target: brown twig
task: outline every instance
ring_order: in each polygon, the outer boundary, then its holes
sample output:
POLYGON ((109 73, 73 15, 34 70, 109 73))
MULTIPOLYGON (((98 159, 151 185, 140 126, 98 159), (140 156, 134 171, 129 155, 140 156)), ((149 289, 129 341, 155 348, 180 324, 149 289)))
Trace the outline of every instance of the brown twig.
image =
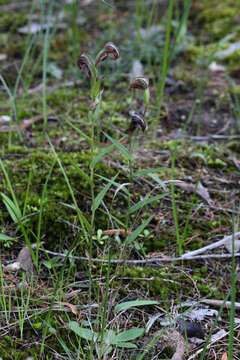
MULTIPOLYGON (((211 250, 221 246, 227 243, 232 241, 233 237, 233 233, 232 235, 226 236, 222 239, 214 243, 201 248, 187 253, 181 256, 184 258, 193 257, 207 251, 207 250, 211 250)), ((240 236, 240 232, 238 232, 234 234, 234 237, 235 239, 240 236)))
MULTIPOLYGON (((226 308, 230 309, 232 305, 232 302, 230 301, 226 301, 225 304, 224 301, 224 300, 205 299, 204 300, 200 300, 200 302, 208 305, 220 307, 223 305, 223 302, 226 308)), ((239 302, 235 302, 234 305, 235 309, 239 310, 240 308, 240 304, 239 302)))
MULTIPOLYGON (((91 262, 104 263, 118 264, 122 263, 133 264, 143 264, 143 265, 151 263, 173 262, 176 261, 186 261, 203 259, 216 258, 232 258, 232 254, 216 254, 210 255, 212 254, 208 255, 204 255, 188 257, 182 257, 168 258, 153 258, 137 260, 130 260, 116 259, 108 260, 96 258, 91 258, 91 262)), ((51 255, 63 257, 66 257, 67 255, 63 253, 54 252, 52 251, 39 248, 40 251, 45 252, 51 255)), ((89 261, 89 257, 81 257, 77 256, 69 255, 69 258, 77 260, 85 261, 89 261)), ((240 253, 235 253, 234 256, 239 258, 240 254, 240 253)))

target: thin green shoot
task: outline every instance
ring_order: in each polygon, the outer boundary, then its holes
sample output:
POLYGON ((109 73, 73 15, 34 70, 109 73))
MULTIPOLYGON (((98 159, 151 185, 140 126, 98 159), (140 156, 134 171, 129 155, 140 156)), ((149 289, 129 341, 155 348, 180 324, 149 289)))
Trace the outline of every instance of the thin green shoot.
POLYGON ((36 241, 37 239, 36 254, 36 263, 37 269, 39 269, 38 264, 39 247, 40 247, 41 234, 42 216, 43 216, 44 206, 47 200, 47 189, 48 183, 52 174, 52 172, 56 162, 56 160, 54 159, 50 168, 49 172, 47 176, 43 187, 42 194, 40 202, 40 206, 39 213, 37 229, 37 236, 36 241))
POLYGON ((15 100, 13 95, 10 89, 2 75, 0 73, 0 81, 2 82, 3 86, 9 97, 10 103, 11 112, 10 117, 10 129, 8 139, 8 148, 10 149, 12 145, 12 126, 15 124, 19 137, 20 141, 23 141, 23 139, 20 127, 19 126, 17 111, 16 105, 15 104, 15 100), (14 122, 13 120, 14 118, 14 122))
MULTIPOLYGON (((176 238, 178 246, 178 252, 180 256, 182 253, 182 242, 180 236, 178 219, 177 208, 175 197, 175 189, 174 182, 172 181, 171 184, 171 196, 173 213, 175 229, 176 234, 176 238)), ((171 164, 171 180, 172 180, 174 180, 174 173, 176 157, 177 147, 176 141, 174 144, 174 148, 172 153, 171 164)))
POLYGON ((5 202, 5 204, 9 212, 13 219, 15 218, 17 223, 20 227, 26 243, 29 249, 35 265, 37 264, 37 260, 31 245, 31 242, 28 236, 27 230, 25 229, 24 222, 20 219, 22 219, 22 213, 19 206, 18 201, 15 194, 10 180, 6 170, 3 162, 0 159, 0 168, 1 168, 4 175, 7 186, 10 192, 11 196, 13 200, 12 201, 9 197, 2 193, 1 195, 5 202))
POLYGON ((26 283, 25 277, 26 277, 24 273, 22 273, 21 285, 20 294, 20 304, 17 296, 17 304, 18 316, 20 332, 20 338, 23 339, 23 329, 25 321, 27 317, 27 313, 29 308, 30 299, 30 295, 32 282, 32 277, 30 280, 29 286, 27 287, 25 287, 25 281, 26 283))
POLYGON ((45 131, 47 124, 47 91, 46 87, 47 75, 47 67, 48 55, 50 39, 50 24, 54 6, 55 2, 55 0, 51 0, 50 2, 49 9, 47 15, 47 28, 44 37, 43 55, 42 72, 42 95, 43 115, 44 122, 43 127, 43 131, 45 131))
POLYGON ((104 187, 98 194, 95 198, 93 202, 92 203, 92 211, 95 212, 97 210, 101 203, 104 197, 112 185, 119 174, 117 173, 104 187))
MULTIPOLYGON (((230 320, 230 330, 229 334, 228 353, 228 359, 232 359, 233 357, 234 343, 234 336, 235 316, 235 311, 236 291, 236 271, 235 250, 235 235, 234 237, 235 230, 233 225, 232 244, 232 254, 231 275, 231 299, 230 320)), ((233 217, 233 224, 235 224, 235 220, 233 217)))
POLYGON ((53 317, 53 306, 57 296, 57 294, 62 287, 64 283, 64 274, 69 256, 74 248, 76 247, 76 242, 78 241, 74 241, 68 250, 65 258, 64 259, 60 273, 53 290, 51 304, 50 302, 49 308, 45 322, 45 327, 43 328, 41 345, 40 352, 40 356, 42 356, 44 352, 45 343, 48 331, 49 331, 51 325, 50 321, 53 317))
POLYGON ((157 100, 158 106, 160 111, 165 84, 168 70, 169 63, 168 58, 169 58, 170 38, 172 27, 173 10, 174 0, 169 0, 168 12, 167 23, 166 37, 164 46, 163 55, 163 62, 161 72, 161 80, 158 86, 157 91, 157 100))
POLYGON ((101 328, 100 335, 101 343, 103 343, 104 334, 106 325, 107 317, 108 303, 109 291, 110 283, 110 279, 111 261, 110 263, 111 257, 111 253, 110 248, 109 246, 108 256, 108 260, 109 260, 107 264, 106 279, 104 295, 103 302, 103 310, 101 316, 101 328))
POLYGON ((26 194, 25 197, 23 209, 23 218, 26 215, 27 205, 29 198, 29 194, 30 190, 31 182, 33 175, 33 163, 32 165, 29 172, 27 182, 26 194))
POLYGON ((142 232, 147 226, 150 222, 152 220, 153 216, 150 216, 141 224, 129 235, 128 236, 125 241, 125 244, 128 245, 132 244, 138 236, 138 235, 142 233, 142 232))
POLYGON ((50 145, 52 151, 54 155, 63 174, 65 181, 67 185, 74 204, 75 209, 77 213, 79 221, 81 225, 84 237, 87 244, 89 245, 89 240, 87 231, 91 230, 91 226, 88 221, 79 208, 74 193, 67 175, 63 167, 60 159, 55 150, 53 145, 50 140, 48 136, 47 135, 47 139, 50 145), (87 230, 86 228, 87 225, 87 230))
POLYGON ((1 286, 0 299, 1 311, 3 311, 5 318, 6 323, 8 324, 10 320, 10 312, 8 312, 9 305, 11 311, 11 302, 10 304, 11 298, 11 293, 8 297, 5 291, 5 286, 4 281, 2 264, 0 258, 0 276, 1 286), (7 298, 8 300, 8 305, 7 302, 7 298))

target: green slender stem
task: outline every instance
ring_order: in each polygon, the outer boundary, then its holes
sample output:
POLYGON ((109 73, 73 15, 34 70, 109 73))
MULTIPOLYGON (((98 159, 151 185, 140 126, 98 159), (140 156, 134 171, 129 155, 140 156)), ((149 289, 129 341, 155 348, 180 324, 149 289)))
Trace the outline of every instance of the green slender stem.
POLYGON ((130 156, 129 163, 129 178, 131 185, 132 188, 133 184, 133 136, 128 137, 130 138, 130 142, 129 149, 130 156))
MULTIPOLYGON (((129 172, 129 183, 130 183, 127 200, 128 204, 128 209, 130 209, 131 204, 131 200, 130 195, 132 191, 131 191, 133 188, 133 136, 129 135, 129 152, 130 156, 128 160, 129 172)), ((126 213, 126 230, 128 230, 129 226, 129 215, 127 211, 126 213)))
MULTIPOLYGON (((234 338, 234 334, 235 316, 235 311, 236 291, 236 277, 235 273, 236 269, 235 256, 234 252, 235 254, 234 248, 235 250, 234 235, 235 231, 233 231, 232 244, 232 257, 231 276, 231 300, 230 319, 230 330, 229 335, 228 354, 228 359, 233 359, 234 338)), ((235 222, 233 218, 233 220, 233 225, 235 222)))
POLYGON ((143 115, 143 119, 144 118, 148 110, 149 106, 149 104, 146 104, 145 107, 143 115))
POLYGON ((161 74, 161 79, 160 83, 158 87, 158 93, 157 98, 159 106, 159 112, 160 110, 161 104, 164 88, 167 75, 169 62, 168 61, 168 57, 170 41, 171 29, 172 22, 173 8, 174 0, 170 0, 169 2, 168 13, 167 30, 165 43, 164 47, 163 58, 163 62, 161 74))
MULTIPOLYGON (((91 123, 91 137, 92 141, 90 146, 91 156, 92 161, 94 157, 94 139, 95 131, 94 126, 95 128, 93 112, 91 111, 89 112, 91 123)), ((92 204, 95 198, 94 183, 94 168, 92 165, 90 168, 90 186, 91 196, 92 204)), ((95 223, 95 212, 94 208, 92 208, 91 221, 91 226, 93 233, 95 229, 94 221, 95 223)))
POLYGON ((55 0, 52 0, 50 4, 49 10, 47 16, 47 29, 44 38, 43 58, 42 69, 42 81, 43 85, 42 90, 42 99, 43 115, 44 123, 43 127, 43 131, 45 131, 47 124, 47 93, 46 89, 47 73, 47 67, 48 55, 50 39, 50 34, 49 36, 50 28, 50 23, 53 11, 55 0))
MULTIPOLYGON (((178 247, 178 252, 180 256, 182 253, 182 242, 180 238, 179 229, 178 218, 176 205, 175 194, 175 189, 174 182, 171 182, 171 195, 172 203, 173 213, 175 228, 176 235, 178 247)), ((175 145, 172 156, 171 165, 171 180, 174 180, 174 172, 176 155, 177 147, 176 142, 175 145)))

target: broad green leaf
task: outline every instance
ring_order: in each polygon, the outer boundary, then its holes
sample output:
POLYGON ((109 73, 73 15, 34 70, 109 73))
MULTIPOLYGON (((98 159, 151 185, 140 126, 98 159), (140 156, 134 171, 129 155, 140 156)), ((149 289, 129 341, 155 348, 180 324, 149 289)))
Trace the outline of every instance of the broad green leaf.
POLYGON ((0 241, 11 241, 16 239, 14 238, 4 234, 0 234, 0 241))
POLYGON ((105 195, 109 189, 112 185, 114 180, 115 180, 118 175, 117 173, 110 181, 98 194, 94 200, 92 206, 92 210, 94 211, 98 210, 97 209, 100 205, 105 195))
POLYGON ((161 199, 168 195, 167 193, 164 193, 162 194, 148 198, 142 200, 135 204, 128 210, 128 214, 132 214, 133 213, 144 206, 149 204, 153 202, 161 199))
POLYGON ((94 82, 91 88, 90 92, 91 96, 93 99, 96 98, 100 91, 101 81, 101 79, 98 79, 98 80, 94 82))
POLYGON ((2 198, 5 205, 13 221, 17 223, 21 218, 22 217, 21 213, 17 207, 16 207, 14 203, 9 197, 2 193, 1 194, 2 198))
POLYGON ((126 310, 133 307, 143 306, 152 305, 156 305, 160 303, 158 301, 150 300, 135 300, 133 301, 129 301, 121 303, 115 306, 115 311, 118 312, 124 310, 126 310))
POLYGON ((112 330, 108 330, 104 335, 104 340, 105 344, 110 345, 115 345, 116 343, 116 337, 117 339, 115 332, 112 330))
POLYGON ((116 344, 117 347, 126 348, 133 349, 137 349, 137 346, 135 344, 128 342, 120 342, 116 344))
POLYGON ((86 328, 80 327, 78 323, 75 321, 70 321, 69 324, 69 328, 73 331, 80 337, 85 339, 86 340, 92 341, 92 340, 96 341, 98 337, 98 334, 95 332, 86 328))
POLYGON ((92 58, 90 55, 87 55, 88 59, 90 63, 90 70, 92 78, 96 81, 96 80, 98 73, 97 67, 96 67, 92 58))
POLYGON ((21 214, 21 210, 20 210, 16 196, 14 191, 10 180, 7 172, 4 166, 4 164, 1 159, 0 162, 0 166, 5 177, 6 183, 9 190, 14 203, 16 208, 18 209, 18 213, 21 214))
POLYGON ((145 330, 144 328, 136 328, 128 330, 122 332, 118 334, 117 333, 116 340, 119 345, 119 342, 127 342, 131 340, 134 340, 139 337, 142 336, 145 330))
POLYGON ((145 220, 142 224, 137 227, 137 229, 130 234, 127 238, 125 242, 128 245, 132 243, 144 229, 149 223, 152 220, 153 216, 150 216, 149 218, 145 220))
POLYGON ((162 167, 161 168, 157 168, 147 169, 140 170, 133 173, 133 176, 138 176, 147 175, 151 173, 161 172, 165 171, 170 170, 170 169, 162 167))
POLYGON ((109 135, 105 133, 104 134, 115 146, 127 159, 128 160, 132 159, 131 158, 131 156, 127 148, 124 146, 118 141, 114 139, 109 135))

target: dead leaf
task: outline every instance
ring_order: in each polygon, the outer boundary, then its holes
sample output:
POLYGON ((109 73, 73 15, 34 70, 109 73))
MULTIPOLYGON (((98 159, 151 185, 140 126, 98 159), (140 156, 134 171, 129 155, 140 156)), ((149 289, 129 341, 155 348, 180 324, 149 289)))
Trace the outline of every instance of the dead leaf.
POLYGON ((15 262, 11 264, 8 264, 4 269, 5 271, 10 272, 15 272, 19 270, 20 270, 20 264, 19 262, 15 262))
POLYGON ((0 124, 4 124, 4 125, 9 123, 11 120, 10 116, 6 115, 1 115, 0 118, 0 124))
POLYGON ((219 59, 223 59, 228 57, 230 55, 239 50, 240 50, 240 41, 238 41, 236 42, 231 44, 230 46, 223 50, 216 53, 215 57, 219 59))
POLYGON ((201 184, 201 182, 198 183, 197 189, 196 190, 196 185, 187 183, 185 181, 175 180, 171 180, 164 183, 174 183, 174 185, 179 187, 186 191, 191 192, 196 192, 201 197, 210 205, 212 205, 212 201, 209 194, 208 190, 201 184))
POLYGON ((209 69, 214 72, 224 72, 226 69, 226 67, 222 65, 218 64, 214 61, 209 65, 209 69))
POLYGON ((7 59, 7 55, 5 54, 0 54, 0 61, 3 61, 7 59))
POLYGON ((55 25, 51 22, 48 23, 50 24, 42 24, 34 22, 31 23, 31 24, 21 27, 18 30, 19 33, 24 34, 35 34, 41 31, 42 30, 47 30, 47 29, 52 27, 55 25))
POLYGON ((235 325, 240 324, 240 318, 235 317, 234 320, 235 325))
POLYGON ((229 333, 223 329, 220 330, 216 333, 213 335, 212 336, 210 342, 213 343, 218 341, 224 337, 229 333))
POLYGON ((194 321, 194 320, 201 321, 207 316, 217 316, 218 314, 218 312, 214 309, 205 309, 201 308, 203 309, 195 309, 188 312, 186 312, 187 317, 194 321))
MULTIPOLYGON (((232 248, 233 250, 232 244, 232 240, 229 241, 224 244, 224 245, 226 249, 227 249, 229 253, 232 253, 232 248)), ((238 252, 240 249, 240 240, 234 240, 234 252, 238 252)))
POLYGON ((110 230, 106 230, 102 232, 102 235, 107 235, 111 236, 117 234, 122 235, 120 236, 129 235, 132 233, 129 231, 124 230, 126 229, 112 229, 110 230))
POLYGON ((33 265, 30 249, 26 246, 22 248, 17 258, 17 262, 21 263, 20 264, 20 268, 24 270, 28 273, 31 274, 33 271, 33 265))
POLYGON ((187 349, 187 345, 185 340, 183 336, 180 333, 180 332, 175 329, 170 329, 168 330, 163 332, 162 330, 158 331, 154 334, 154 337, 159 337, 158 343, 157 343, 159 348, 162 349, 167 348, 171 348, 174 352, 173 356, 170 358, 173 360, 182 360, 184 359, 184 355, 187 349))
POLYGON ((75 296, 76 295, 81 292, 82 292, 82 289, 76 289, 78 290, 74 290, 69 293, 66 294, 65 298, 68 299, 75 296))
POLYGON ((69 307, 73 314, 77 315, 78 314, 76 306, 70 303, 66 302, 62 302, 60 303, 68 307, 69 307))
MULTIPOLYGON (((24 130, 29 127, 34 123, 43 119, 43 117, 42 115, 38 115, 30 119, 23 120, 20 125, 19 128, 22 130, 24 130)), ((0 132, 8 132, 10 131, 15 132, 19 129, 14 125, 11 126, 7 125, 2 125, 0 128, 0 132)))
POLYGON ((228 360, 228 356, 226 351, 222 356, 221 359, 222 360, 228 360))

